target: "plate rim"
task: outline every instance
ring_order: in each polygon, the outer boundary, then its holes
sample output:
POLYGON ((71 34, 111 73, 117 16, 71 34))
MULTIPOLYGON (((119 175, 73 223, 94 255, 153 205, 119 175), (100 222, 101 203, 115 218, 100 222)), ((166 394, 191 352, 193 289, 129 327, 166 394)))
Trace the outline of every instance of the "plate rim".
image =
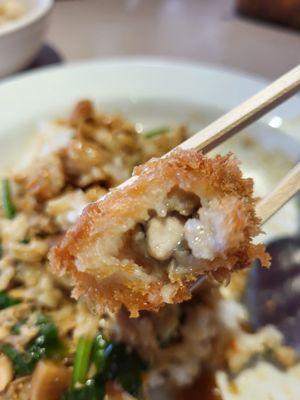
MULTIPOLYGON (((238 90, 238 94, 228 96, 228 106, 216 104, 216 109, 221 108, 225 111, 236 105, 231 98, 242 97, 241 101, 266 86, 270 81, 257 75, 248 73, 234 68, 205 62, 200 62, 182 58, 176 58, 160 56, 133 56, 109 57, 80 60, 60 64, 56 64, 20 73, 3 79, 0 83, 0 106, 2 110, 9 110, 5 97, 5 92, 13 90, 15 91, 22 90, 22 85, 31 82, 38 85, 44 81, 47 77, 58 80, 63 78, 68 73, 81 75, 86 70, 94 71, 111 68, 128 68, 126 69, 141 67, 160 71, 167 70, 185 73, 190 72, 196 77, 198 73, 201 80, 201 74, 209 74, 213 75, 222 82, 231 81, 238 90)), ((284 122, 289 121, 296 117, 300 117, 299 111, 300 107, 300 94, 289 99, 288 107, 285 103, 269 113, 267 117, 262 117, 260 122, 267 123, 271 117, 279 114, 283 118, 284 122)), ((297 140, 298 132, 297 127, 286 129, 277 129, 282 133, 297 140)))
MULTIPOLYGON (((145 55, 134 55, 130 56, 101 57, 75 60, 44 66, 37 69, 22 71, 10 76, 3 78, 0 82, 0 91, 3 86, 12 82, 22 81, 23 79, 27 79, 33 76, 41 76, 50 73, 65 70, 79 69, 91 66, 98 66, 122 64, 128 66, 139 66, 160 67, 164 68, 169 67, 173 68, 210 69, 215 72, 238 76, 239 78, 250 79, 260 84, 268 84, 270 80, 257 74, 249 73, 239 69, 203 61, 196 61, 189 59, 178 57, 150 56, 145 55)), ((299 97, 300 101, 300 95, 294 97, 299 97)))

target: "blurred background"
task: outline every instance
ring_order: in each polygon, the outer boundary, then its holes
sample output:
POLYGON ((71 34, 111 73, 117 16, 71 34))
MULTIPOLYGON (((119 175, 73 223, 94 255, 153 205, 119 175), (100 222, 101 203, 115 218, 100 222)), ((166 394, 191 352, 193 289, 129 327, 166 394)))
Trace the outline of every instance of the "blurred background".
POLYGON ((165 57, 182 58, 236 68, 271 79, 281 74, 300 61, 300 0, 90 0, 60 0, 55 2, 48 23, 48 29, 45 37, 43 49, 39 52, 31 66, 36 67, 58 62, 104 57, 113 57, 131 55, 159 55, 165 57))

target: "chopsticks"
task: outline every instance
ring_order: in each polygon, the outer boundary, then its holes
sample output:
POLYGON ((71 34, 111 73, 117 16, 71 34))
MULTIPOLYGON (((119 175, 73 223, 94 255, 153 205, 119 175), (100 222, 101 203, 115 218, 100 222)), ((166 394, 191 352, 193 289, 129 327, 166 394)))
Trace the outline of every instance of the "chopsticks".
POLYGON ((274 214, 291 198, 300 190, 300 161, 295 167, 290 170, 288 174, 284 177, 272 191, 262 199, 258 202, 256 209, 256 213, 259 218, 261 218, 261 224, 263 224, 274 214))
POLYGON ((233 135, 259 118, 275 107, 283 102, 296 93, 300 88, 300 65, 288 72, 259 92, 221 117, 187 140, 179 145, 178 148, 185 149, 195 149, 203 151, 204 153, 212 149, 229 138, 233 135))
MULTIPOLYGON (((201 150, 205 153, 225 141, 239 131, 296 93, 300 88, 300 64, 265 88, 215 121, 193 136, 178 146, 178 148, 185 149, 194 149, 201 150)), ((258 204, 256 209, 257 214, 261 219, 263 224, 291 198, 295 194, 300 190, 300 163, 298 163, 279 183, 273 191, 262 199, 258 204)))

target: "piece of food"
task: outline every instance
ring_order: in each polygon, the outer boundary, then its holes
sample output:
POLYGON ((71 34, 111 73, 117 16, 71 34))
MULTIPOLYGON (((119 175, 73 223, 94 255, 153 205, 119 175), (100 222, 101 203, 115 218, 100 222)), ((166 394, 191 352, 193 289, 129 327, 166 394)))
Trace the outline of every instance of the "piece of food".
POLYGON ((135 169, 133 179, 127 184, 112 190, 98 201, 87 206, 75 228, 70 230, 60 244, 52 251, 51 259, 54 269, 60 274, 70 274, 75 287, 73 293, 75 297, 83 296, 91 307, 99 312, 108 309, 116 313, 123 305, 128 308, 132 316, 137 317, 140 310, 157 310, 166 303, 177 303, 191 298, 190 285, 201 276, 213 277, 219 281, 228 281, 231 272, 247 267, 254 259, 259 258, 266 267, 270 262, 263 245, 254 245, 251 240, 260 232, 259 221, 255 214, 255 203, 252 180, 243 178, 236 159, 229 155, 210 159, 195 151, 177 150, 160 159, 153 159, 144 165, 135 169))
POLYGON ((31 388, 31 400, 60 400, 67 390, 71 379, 71 373, 70 368, 55 363, 50 361, 40 361, 37 366, 32 377, 31 388))
POLYGON ((0 354, 0 392, 6 389, 7 385, 13 380, 13 369, 12 364, 9 358, 3 354, 0 354))
POLYGON ((16 0, 1 0, 0 5, 0 30, 3 25, 4 25, 19 19, 20 18, 25 14, 26 10, 26 4, 24 1, 16 0))

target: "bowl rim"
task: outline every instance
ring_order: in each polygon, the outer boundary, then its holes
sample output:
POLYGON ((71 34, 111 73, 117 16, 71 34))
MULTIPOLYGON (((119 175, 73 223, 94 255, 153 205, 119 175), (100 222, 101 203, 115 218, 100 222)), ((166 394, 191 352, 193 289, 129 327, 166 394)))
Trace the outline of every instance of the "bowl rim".
POLYGON ((0 39, 3 37, 16 32, 27 27, 49 13, 52 8, 54 4, 54 0, 36 0, 36 4, 33 7, 32 12, 26 13, 18 19, 0 28, 0 39))

